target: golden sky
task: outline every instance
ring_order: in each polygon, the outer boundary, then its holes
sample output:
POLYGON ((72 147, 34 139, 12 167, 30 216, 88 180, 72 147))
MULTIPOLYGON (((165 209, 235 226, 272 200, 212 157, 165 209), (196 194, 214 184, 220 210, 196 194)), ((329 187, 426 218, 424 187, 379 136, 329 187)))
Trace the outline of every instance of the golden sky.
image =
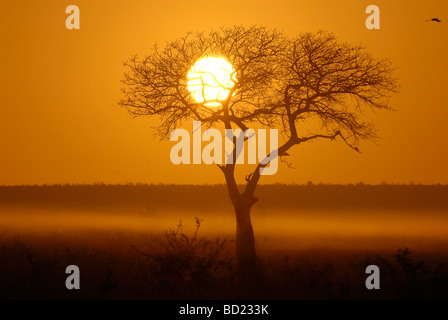
POLYGON ((82 0, 65 1, 43 0, 1 0, 0 5, 0 71, 0 185, 104 182, 109 183, 143 182, 150 183, 224 183, 221 173, 215 166, 197 165, 172 165, 169 155, 173 142, 159 142, 151 128, 158 121, 146 118, 133 119, 117 103, 121 97, 122 62, 134 54, 145 55, 156 42, 162 44, 182 36, 189 30, 208 31, 213 27, 257 24, 280 29, 291 36, 306 31, 328 30, 344 41, 364 44, 376 57, 391 58, 401 85, 400 94, 394 96, 390 104, 398 111, 366 115, 376 122, 382 138, 377 145, 369 142, 361 144, 362 154, 357 154, 342 143, 320 141, 300 146, 291 152, 295 170, 281 164, 276 175, 263 177, 261 183, 304 183, 308 181, 331 183, 355 183, 361 181, 368 183, 395 182, 448 183, 448 99, 446 84, 448 65, 448 1, 437 0, 427 1, 396 0, 382 1, 309 1, 264 1, 218 1, 82 0), (376 4, 381 10, 381 30, 368 30, 365 26, 365 7, 376 4), (81 30, 67 30, 65 26, 65 8, 72 3, 80 8, 81 30), (424 21, 435 17, 441 18, 441 23, 424 21))

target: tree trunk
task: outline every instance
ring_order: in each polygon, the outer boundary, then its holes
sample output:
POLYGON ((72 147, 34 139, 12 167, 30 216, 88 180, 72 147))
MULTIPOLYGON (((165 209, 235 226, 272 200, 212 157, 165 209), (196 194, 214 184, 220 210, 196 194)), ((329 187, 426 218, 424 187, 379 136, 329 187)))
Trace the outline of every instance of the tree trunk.
POLYGON ((256 271, 256 255, 254 237, 254 235, 250 215, 250 210, 253 202, 242 196, 242 199, 235 205, 236 221, 236 252, 238 264, 239 274, 246 279, 255 275, 256 271))

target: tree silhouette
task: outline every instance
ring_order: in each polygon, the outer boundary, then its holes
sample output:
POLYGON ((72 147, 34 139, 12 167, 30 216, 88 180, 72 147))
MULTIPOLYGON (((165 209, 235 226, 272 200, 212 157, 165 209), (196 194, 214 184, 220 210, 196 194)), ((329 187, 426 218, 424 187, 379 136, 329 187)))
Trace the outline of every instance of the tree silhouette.
MULTIPOLYGON (((149 55, 141 59, 135 56, 124 63, 126 69, 123 92, 125 96, 119 103, 134 116, 159 116, 160 122, 157 129, 162 139, 168 137, 173 130, 187 120, 201 121, 209 127, 223 125, 227 129, 239 128, 244 131, 255 125, 270 128, 278 128, 283 135, 277 151, 278 157, 286 157, 289 149, 300 144, 318 139, 340 140, 359 153, 358 144, 360 140, 375 139, 377 135, 373 124, 362 119, 364 108, 389 109, 388 100, 390 94, 397 91, 397 82, 392 75, 392 68, 389 61, 375 59, 361 46, 338 42, 334 35, 328 32, 304 33, 292 38, 279 31, 257 26, 248 28, 237 26, 206 33, 189 33, 185 36, 167 44, 162 50, 156 45, 149 55), (194 100, 187 87, 187 73, 197 60, 208 56, 222 56, 234 66, 236 80, 226 99, 220 102, 220 107, 212 107, 194 100), (308 121, 314 122, 318 131, 309 133, 308 121)), ((241 274, 252 274, 256 267, 256 254, 250 214, 251 207, 257 202, 255 191, 260 178, 260 169, 269 164, 262 161, 256 165, 256 170, 245 177, 246 184, 239 189, 235 177, 235 166, 234 162, 218 165, 224 175, 230 198, 236 212, 236 243, 238 264, 241 274)))

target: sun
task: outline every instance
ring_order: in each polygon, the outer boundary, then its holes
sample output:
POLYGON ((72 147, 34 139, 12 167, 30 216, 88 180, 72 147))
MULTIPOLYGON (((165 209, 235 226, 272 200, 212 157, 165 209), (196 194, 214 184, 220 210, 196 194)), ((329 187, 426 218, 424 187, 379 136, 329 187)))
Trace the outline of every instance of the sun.
POLYGON ((187 75, 187 86, 193 97, 197 102, 202 103, 206 106, 213 107, 221 106, 221 102, 227 98, 236 81, 236 74, 232 64, 223 58, 217 57, 206 57, 199 60, 192 66, 187 75))

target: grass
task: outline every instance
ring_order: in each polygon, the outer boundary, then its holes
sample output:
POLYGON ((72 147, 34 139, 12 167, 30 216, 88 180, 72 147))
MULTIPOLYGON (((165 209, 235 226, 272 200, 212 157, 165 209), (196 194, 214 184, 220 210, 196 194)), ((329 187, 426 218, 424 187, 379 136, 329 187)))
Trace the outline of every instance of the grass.
POLYGON ((235 276, 234 242, 230 239, 203 237, 201 233, 201 219, 195 218, 195 231, 190 234, 185 233, 181 220, 176 229, 157 234, 128 234, 108 232, 95 232, 80 234, 54 234, 3 236, 0 243, 0 299, 240 299, 244 298, 267 299, 447 299, 448 272, 445 265, 447 256, 427 256, 424 261, 408 248, 398 249, 392 254, 388 252, 362 253, 333 252, 329 260, 325 250, 309 252, 293 251, 276 252, 259 250, 259 270, 255 284, 247 285, 235 276), (66 290, 65 285, 65 267, 71 264, 77 265, 81 271, 81 290, 66 290), (366 279, 365 268, 372 263, 381 269, 381 290, 367 290, 364 285, 366 279))

